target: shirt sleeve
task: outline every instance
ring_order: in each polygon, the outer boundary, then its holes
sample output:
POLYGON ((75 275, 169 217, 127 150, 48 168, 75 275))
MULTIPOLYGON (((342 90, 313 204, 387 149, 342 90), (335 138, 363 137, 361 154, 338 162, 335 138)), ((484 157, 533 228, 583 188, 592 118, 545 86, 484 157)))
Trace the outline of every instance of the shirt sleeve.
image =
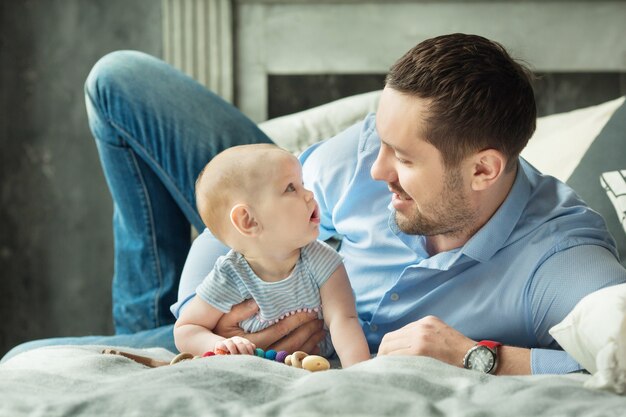
POLYGON ((217 259, 227 253, 229 249, 213 236, 207 228, 193 241, 181 275, 178 292, 178 301, 169 308, 177 319, 185 306, 187 302, 195 296, 197 287, 213 268, 217 259))
POLYGON ((546 349, 536 348, 538 349, 531 349, 531 370, 532 374, 562 374, 581 371, 582 367, 566 352, 562 350, 546 349))
POLYGON ((305 258, 306 258, 307 266, 319 288, 324 284, 342 262, 342 258, 335 250, 325 243, 320 241, 316 241, 304 247, 303 249, 305 258))
POLYGON ((230 312, 232 306, 240 303, 245 300, 238 287, 237 283, 239 279, 235 274, 234 269, 229 267, 229 262, 227 257, 220 257, 216 262, 215 267, 196 289, 197 295, 204 301, 224 313, 230 312))
POLYGON ((549 333, 549 329, 563 320, 582 298, 591 293, 605 287, 626 282, 626 270, 608 249, 597 245, 579 245, 554 254, 547 259, 537 270, 529 289, 531 316, 531 325, 539 345, 543 349, 532 349, 531 354, 531 369, 533 374, 548 373, 565 373, 582 369, 558 344, 549 333))

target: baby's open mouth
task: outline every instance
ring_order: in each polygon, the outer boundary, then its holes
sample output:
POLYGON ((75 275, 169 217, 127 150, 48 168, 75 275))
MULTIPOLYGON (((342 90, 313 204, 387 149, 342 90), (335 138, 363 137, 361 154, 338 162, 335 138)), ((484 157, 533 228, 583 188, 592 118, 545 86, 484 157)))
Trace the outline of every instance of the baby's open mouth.
POLYGON ((318 223, 320 222, 320 218, 319 209, 318 205, 316 204, 310 218, 311 223, 312 222, 318 223))

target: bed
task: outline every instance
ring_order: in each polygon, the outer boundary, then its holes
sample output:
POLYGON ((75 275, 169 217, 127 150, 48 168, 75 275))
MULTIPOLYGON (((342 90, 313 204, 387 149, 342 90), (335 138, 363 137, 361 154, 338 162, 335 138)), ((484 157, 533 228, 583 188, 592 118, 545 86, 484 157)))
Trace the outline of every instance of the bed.
MULTIPOLYGON (((336 369, 313 373, 261 358, 249 356, 221 356, 204 358, 157 368, 148 368, 129 359, 101 354, 102 347, 72 347, 61 346, 44 348, 19 355, 4 364, 0 370, 0 416, 32 415, 43 416, 316 416, 507 416, 623 416, 626 409, 626 398, 606 391, 587 389, 583 385, 589 376, 580 374, 556 376, 494 377, 446 365, 430 358, 410 357, 379 357, 344 370, 336 369)), ((162 350, 141 350, 142 354, 165 359, 171 358, 173 353, 162 350)))
MULTIPOLYGON (((111 346, 55 346, 36 349, 19 354, 0 364, 0 416, 34 415, 39 416, 214 416, 396 416, 400 415, 421 416, 622 416, 626 415, 626 384, 626 284, 587 296, 552 333, 558 342, 593 374, 544 375, 507 377, 484 375, 421 357, 377 357, 344 370, 335 365, 331 370, 313 373, 262 358, 250 356, 216 356, 185 361, 172 365, 151 368, 126 357, 101 353, 111 346)), ((522 155, 544 172, 568 182, 597 210, 603 214, 618 244, 622 260, 626 257, 626 186, 626 105, 623 97, 593 107, 541 118, 536 134, 522 155)), ((376 108, 379 91, 332 102, 311 110, 265 122, 261 127, 281 145, 296 153, 311 143, 340 131, 376 108)), ((170 361, 176 354, 163 349, 132 349, 121 346, 114 348, 162 361, 170 361)))

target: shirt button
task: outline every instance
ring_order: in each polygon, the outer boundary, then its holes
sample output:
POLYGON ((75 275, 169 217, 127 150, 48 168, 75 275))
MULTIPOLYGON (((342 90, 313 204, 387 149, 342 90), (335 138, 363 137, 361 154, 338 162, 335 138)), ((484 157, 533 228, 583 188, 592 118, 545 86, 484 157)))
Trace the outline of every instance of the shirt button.
POLYGON ((372 332, 376 332, 378 330, 378 326, 376 324, 372 324, 370 325, 370 329, 372 332))
POLYGON ((390 299, 393 301, 395 301, 399 300, 400 297, 399 296, 397 293, 393 293, 390 295, 390 299))

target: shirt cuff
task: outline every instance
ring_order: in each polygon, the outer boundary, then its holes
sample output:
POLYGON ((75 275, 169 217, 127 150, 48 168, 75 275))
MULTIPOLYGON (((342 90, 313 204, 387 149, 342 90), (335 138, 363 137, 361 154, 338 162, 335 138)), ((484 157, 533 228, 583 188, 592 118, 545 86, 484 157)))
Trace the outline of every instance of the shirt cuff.
POLYGON ((544 349, 540 349, 531 349, 531 374, 563 374, 580 371, 583 369, 568 353, 562 350, 544 349))

